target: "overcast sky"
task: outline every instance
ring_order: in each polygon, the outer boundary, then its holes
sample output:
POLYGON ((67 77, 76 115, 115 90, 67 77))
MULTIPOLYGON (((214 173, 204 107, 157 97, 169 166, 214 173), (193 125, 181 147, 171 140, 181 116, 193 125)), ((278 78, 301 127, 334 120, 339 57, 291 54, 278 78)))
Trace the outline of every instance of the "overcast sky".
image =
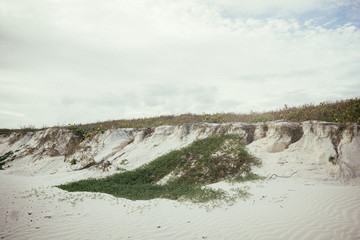
POLYGON ((187 113, 243 112, 268 110, 281 108, 286 104, 290 106, 360 97, 360 0, 144 0, 31 0, 0 0, 0 128, 17 128, 31 124, 37 127, 120 119, 187 113))

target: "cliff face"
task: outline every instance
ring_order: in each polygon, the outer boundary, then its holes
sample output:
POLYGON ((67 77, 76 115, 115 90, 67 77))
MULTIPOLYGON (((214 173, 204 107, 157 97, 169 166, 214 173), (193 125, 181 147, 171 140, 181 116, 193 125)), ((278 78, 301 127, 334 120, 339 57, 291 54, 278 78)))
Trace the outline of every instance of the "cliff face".
POLYGON ((237 123, 209 124, 186 124, 178 126, 162 126, 154 128, 138 129, 112 129, 87 138, 79 144, 72 132, 67 129, 52 128, 35 132, 29 132, 25 134, 15 133, 0 136, 0 156, 9 155, 3 162, 4 171, 31 174, 53 174, 80 170, 89 171, 105 171, 105 174, 134 169, 172 150, 186 146, 195 140, 204 138, 216 134, 239 134, 244 136, 243 141, 247 146, 248 150, 263 161, 263 166, 254 171, 265 176, 271 175, 286 177, 290 175, 323 179, 333 178, 346 179, 360 177, 360 128, 357 124, 349 125, 333 124, 322 122, 309 122, 295 123, 276 121, 272 122, 255 124, 237 123))

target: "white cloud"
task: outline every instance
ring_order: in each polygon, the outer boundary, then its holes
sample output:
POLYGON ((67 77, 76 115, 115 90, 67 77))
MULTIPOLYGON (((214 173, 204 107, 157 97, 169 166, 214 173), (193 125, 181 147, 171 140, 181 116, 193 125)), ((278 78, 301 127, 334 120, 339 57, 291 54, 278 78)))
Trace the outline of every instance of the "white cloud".
POLYGON ((117 1, 113 0, 104 2, 79 0, 67 1, 39 1, 4 0, 0 4, 0 50, 2 54, 0 61, 0 111, 20 113, 25 116, 16 120, 1 116, 0 127, 17 127, 21 125, 34 124, 38 126, 75 122, 80 122, 194 112, 241 112, 270 109, 289 104, 301 104, 356 96, 354 89, 359 88, 360 32, 358 28, 350 24, 333 27, 318 25, 313 21, 300 21, 293 17, 243 17, 239 15, 235 18, 224 17, 223 12, 231 8, 254 14, 262 14, 276 9, 280 11, 304 12, 322 8, 335 8, 339 1, 279 1, 190 1, 117 1))
POLYGON ((220 11, 234 14, 238 16, 245 15, 245 16, 254 15, 269 15, 269 13, 278 15, 279 16, 288 16, 292 14, 299 14, 311 11, 321 10, 322 12, 330 11, 341 6, 346 6, 351 5, 352 2, 349 0, 344 0, 340 1, 336 0, 270 0, 272 1, 266 0, 201 0, 201 2, 206 3, 210 5, 214 5, 218 7, 220 11))
POLYGON ((24 115, 20 113, 13 112, 7 111, 0 111, 0 115, 6 115, 18 117, 23 117, 24 115))

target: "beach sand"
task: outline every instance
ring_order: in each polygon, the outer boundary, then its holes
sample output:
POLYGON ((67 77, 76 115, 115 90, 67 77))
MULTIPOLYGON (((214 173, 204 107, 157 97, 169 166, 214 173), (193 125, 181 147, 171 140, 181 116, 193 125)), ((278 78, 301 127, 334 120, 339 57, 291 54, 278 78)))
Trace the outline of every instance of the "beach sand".
MULTIPOLYGON (((79 176, 67 176, 62 179, 55 175, 41 176, 25 176, 9 174, 2 171, 0 175, 1 229, 0 233, 1 239, 360 239, 360 188, 356 185, 342 185, 335 182, 303 181, 298 178, 283 179, 279 178, 254 182, 245 184, 252 196, 244 200, 239 200, 232 206, 213 207, 161 199, 146 201, 132 201, 113 197, 107 194, 95 193, 69 193, 52 186, 79 176)), ((216 184, 221 188, 244 186, 244 184, 236 184, 232 186, 224 182, 216 184)))
MULTIPOLYGON (((235 188, 246 189, 251 195, 245 199, 239 199, 233 204, 224 202, 220 203, 197 204, 163 199, 156 199, 145 201, 132 201, 100 193, 74 192, 70 193, 57 188, 56 185, 91 177, 102 177, 116 172, 114 167, 107 172, 97 169, 73 170, 68 161, 48 155, 27 155, 25 150, 33 146, 40 146, 37 151, 46 153, 47 143, 40 145, 42 132, 27 136, 10 146, 10 138, 0 138, 0 149, 3 154, 10 150, 21 149, 17 154, 22 156, 6 165, 5 171, 0 171, 0 239, 7 239, 130 239, 295 239, 360 239, 360 158, 360 136, 358 132, 353 136, 345 134, 335 150, 330 134, 334 126, 323 123, 302 123, 303 135, 293 143, 291 136, 278 131, 290 123, 270 123, 266 133, 261 132, 263 128, 259 124, 254 133, 254 141, 247 145, 248 150, 263 161, 262 166, 252 170, 266 179, 252 182, 230 184, 226 182, 220 182, 210 186, 214 188, 221 188, 230 192, 235 188), (338 151, 340 161, 336 166, 327 160, 338 151)), ((156 128, 153 134, 145 138, 138 132, 129 134, 128 130, 109 131, 90 142, 84 142, 84 148, 91 145, 96 161, 107 159, 114 166, 122 162, 125 157, 130 163, 124 167, 131 170, 171 150, 185 146, 198 138, 203 138, 223 129, 231 133, 241 133, 241 123, 229 125, 181 126, 177 127, 169 126, 156 128), (134 140, 124 145, 132 135, 134 140)), ((56 144, 60 146, 67 141, 60 140, 56 144)), ((64 139, 69 138, 68 133, 64 132, 64 139)))

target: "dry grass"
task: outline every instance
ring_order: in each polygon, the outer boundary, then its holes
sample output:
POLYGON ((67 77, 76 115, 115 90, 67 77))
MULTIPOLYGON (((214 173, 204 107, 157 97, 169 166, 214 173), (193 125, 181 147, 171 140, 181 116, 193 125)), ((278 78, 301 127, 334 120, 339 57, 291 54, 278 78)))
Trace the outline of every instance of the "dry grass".
MULTIPOLYGON (((115 120, 95 123, 70 125, 66 127, 74 133, 80 141, 111 128, 150 128, 165 125, 179 125, 189 123, 200 123, 204 122, 211 123, 236 122, 242 122, 251 123, 264 122, 276 120, 285 120, 294 122, 298 122, 312 120, 316 120, 329 122, 350 123, 360 123, 360 98, 351 99, 333 102, 323 102, 318 105, 308 104, 296 107, 288 107, 286 104, 282 109, 260 113, 258 112, 252 112, 248 114, 232 113, 200 114, 192 114, 190 113, 178 115, 169 115, 147 118, 129 119, 115 120)), ((0 135, 16 132, 23 134, 27 132, 39 131, 43 129, 36 129, 32 127, 25 127, 21 129, 0 129, 0 135)))
POLYGON ((150 118, 126 119, 81 125, 84 127, 94 129, 99 126, 109 129, 112 128, 146 128, 164 125, 179 125, 189 123, 200 123, 204 122, 211 123, 236 122, 242 122, 251 123, 264 122, 276 120, 286 120, 296 122, 315 120, 330 122, 355 122, 360 123, 360 99, 357 98, 334 102, 325 102, 318 104, 320 105, 307 104, 297 107, 288 107, 286 104, 282 109, 260 113, 252 112, 248 114, 230 113, 204 114, 193 114, 189 113, 176 116, 172 115, 154 117, 150 118))

